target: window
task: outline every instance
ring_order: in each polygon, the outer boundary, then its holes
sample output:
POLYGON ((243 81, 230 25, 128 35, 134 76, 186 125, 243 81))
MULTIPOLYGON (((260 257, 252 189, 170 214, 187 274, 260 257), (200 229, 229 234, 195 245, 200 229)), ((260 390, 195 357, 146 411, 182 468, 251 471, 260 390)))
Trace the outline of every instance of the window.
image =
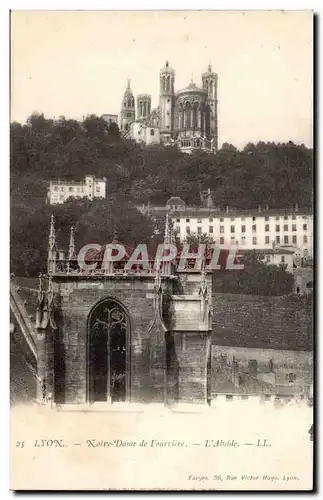
POLYGON ((288 220, 288 216, 284 216, 284 220, 288 220))
POLYGON ((292 224, 292 231, 295 232, 296 232, 296 224, 292 224))
POLYGON ((188 225, 186 228, 186 234, 190 234, 190 228, 188 225))
POLYGON ((293 244, 297 244, 297 237, 298 236, 294 235, 292 237, 292 242, 293 244))
POLYGON ((241 221, 245 221, 245 217, 241 217, 241 221))
POLYGON ((286 223, 283 227, 283 230, 286 232, 288 232, 288 226, 286 223))
POLYGON ((292 217, 292 220, 296 220, 296 216, 294 214, 292 217))
POLYGON ((265 216, 265 221, 269 221, 269 217, 267 216, 265 216))
POLYGON ((280 236, 276 236, 276 243, 280 244, 280 236))
POLYGON ((213 222, 213 218, 209 218, 209 221, 210 223, 213 222))
POLYGON ((252 232, 256 232, 256 225, 252 225, 252 232))
POLYGON ((246 227, 247 226, 243 225, 241 227, 241 232, 244 233, 246 232, 246 227))
POLYGON ((307 224, 303 224, 303 230, 306 231, 307 231, 307 224))
POLYGON ((176 222, 179 223, 180 221, 179 217, 178 219, 177 217, 176 222))
POLYGON ((280 232, 280 225, 276 225, 276 232, 280 232))
POLYGON ((69 187, 69 192, 73 192, 73 187, 69 187))
POLYGON ((189 217, 188 219, 187 217, 186 222, 189 223, 190 221, 189 217))
POLYGON ((58 186, 54 186, 54 191, 58 191, 58 186))
POLYGON ((269 238, 269 236, 265 236, 265 244, 269 244, 270 243, 269 238))
POLYGON ((303 216, 303 219, 306 220, 307 220, 307 216, 303 216))
POLYGON ((252 239, 252 244, 255 245, 257 244, 257 239, 258 238, 254 237, 252 239))
POLYGON ((150 135, 153 136, 154 136, 155 132, 154 129, 151 129, 150 131, 150 135))
POLYGON ((197 232, 200 236, 202 233, 202 228, 200 227, 197 228, 197 232))
POLYGON ((230 232, 233 233, 235 232, 235 226, 231 225, 230 228, 230 232))
POLYGON ((220 244, 224 244, 224 237, 220 237, 220 244))
POLYGON ((234 243, 235 239, 235 237, 233 236, 231 236, 231 243, 234 243))
POLYGON ((224 226, 220 226, 220 233, 224 233, 224 226))
POLYGON ((285 263, 285 256, 281 256, 281 263, 285 263))
POLYGON ((201 219, 197 219, 197 223, 202 223, 202 220, 201 219))
POLYGON ((256 221, 256 217, 253 217, 252 220, 255 221, 256 221))
POLYGON ((265 227, 265 231, 268 232, 269 232, 269 224, 266 224, 265 227))
POLYGON ((231 221, 234 221, 236 219, 233 217, 231 217, 231 221))
POLYGON ((306 243, 306 245, 308 241, 307 236, 308 235, 304 235, 303 239, 303 243, 306 243))
POLYGON ((289 244, 289 239, 288 235, 284 235, 284 244, 289 244))
POLYGON ((286 375, 286 379, 288 382, 289 383, 294 383, 296 380, 296 374, 292 373, 287 373, 286 375))
POLYGON ((220 222, 223 222, 224 220, 224 218, 220 218, 220 222))
POLYGON ((241 241, 242 245, 245 245, 246 243, 246 237, 244 236, 243 235, 241 241))
POLYGON ((278 216, 276 216, 276 221, 280 220, 280 217, 278 216))
POLYGON ((213 233, 213 226, 209 226, 209 233, 213 233))
POLYGON ((96 186, 96 193, 99 193, 100 191, 100 187, 98 186, 96 186))

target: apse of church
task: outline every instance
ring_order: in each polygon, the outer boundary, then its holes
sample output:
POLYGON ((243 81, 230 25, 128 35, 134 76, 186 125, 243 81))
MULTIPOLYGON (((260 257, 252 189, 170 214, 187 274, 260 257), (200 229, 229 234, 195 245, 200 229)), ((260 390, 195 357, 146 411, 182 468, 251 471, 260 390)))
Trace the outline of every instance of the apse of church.
MULTIPOLYGON (((95 405, 122 403, 150 403, 155 402, 170 405, 183 401, 206 404, 210 399, 211 327, 211 305, 212 285, 211 274, 204 269, 198 270, 187 267, 179 270, 174 262, 148 262, 147 266, 137 266, 133 269, 126 269, 123 262, 102 263, 99 258, 91 263, 87 271, 79 268, 73 228, 71 232, 69 250, 65 253, 57 247, 54 218, 52 216, 50 227, 48 262, 48 272, 40 278, 36 325, 37 339, 38 401, 44 404, 49 401, 57 405, 95 405)), ((171 233, 167 216, 165 228, 165 245, 171 244, 171 233)))
POLYGON ((218 75, 212 71, 211 65, 209 65, 207 71, 202 74, 202 84, 200 88, 193 81, 183 89, 175 92, 175 70, 171 68, 167 60, 165 66, 160 71, 160 81, 159 104, 157 108, 151 110, 151 96, 147 94, 138 94, 137 99, 137 109, 135 114, 134 108, 128 109, 128 102, 135 103, 129 84, 124 95, 120 118, 120 128, 128 137, 140 142, 151 144, 160 142, 166 145, 174 145, 185 152, 191 152, 195 149, 200 149, 210 152, 216 152, 218 147, 218 124, 217 111, 218 101, 217 97, 218 75), (152 133, 146 133, 149 128, 152 133))

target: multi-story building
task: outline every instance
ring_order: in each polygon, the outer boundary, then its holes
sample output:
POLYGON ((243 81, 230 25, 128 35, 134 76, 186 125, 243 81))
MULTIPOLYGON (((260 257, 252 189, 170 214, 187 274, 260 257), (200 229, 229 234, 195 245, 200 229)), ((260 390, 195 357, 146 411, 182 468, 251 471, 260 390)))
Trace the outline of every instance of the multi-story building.
POLYGON ((110 124, 114 123, 118 124, 118 115, 112 114, 104 114, 100 117, 105 120, 108 125, 112 125, 110 124))
POLYGON ((193 81, 183 89, 175 92, 175 72, 166 60, 165 67, 160 70, 160 85, 159 106, 151 110, 151 94, 139 94, 136 98, 136 102, 130 87, 130 79, 123 96, 119 122, 120 130, 125 136, 140 142, 152 144, 176 145, 181 151, 189 153, 196 149, 201 149, 208 152, 216 152, 218 148, 218 121, 217 108, 218 104, 217 93, 218 75, 212 71, 211 65, 208 66, 208 70, 201 75, 201 87, 197 86, 193 81))
POLYGON ((92 201, 95 198, 106 198, 106 178, 100 179, 96 178, 92 175, 87 175, 84 180, 80 182, 74 181, 50 181, 47 196, 47 202, 52 205, 64 203, 69 197, 79 198, 83 198, 85 197, 92 201))
POLYGON ((233 209, 228 207, 224 210, 220 208, 200 208, 186 206, 185 202, 177 197, 171 197, 164 207, 138 207, 141 212, 148 212, 152 215, 162 214, 168 211, 172 219, 174 233, 183 242, 189 235, 206 236, 216 244, 228 246, 235 245, 242 249, 263 251, 265 262, 272 263, 285 262, 289 264, 289 255, 304 257, 313 256, 313 219, 310 209, 296 207, 289 209, 274 209, 258 207, 258 209, 244 210, 233 209))

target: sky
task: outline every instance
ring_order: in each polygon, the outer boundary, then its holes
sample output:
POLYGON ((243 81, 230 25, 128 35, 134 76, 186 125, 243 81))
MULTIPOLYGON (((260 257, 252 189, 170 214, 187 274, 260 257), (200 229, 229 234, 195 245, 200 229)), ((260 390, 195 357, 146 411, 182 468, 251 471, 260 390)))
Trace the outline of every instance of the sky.
POLYGON ((192 78, 197 85, 201 85, 201 75, 210 63, 218 76, 218 110, 219 144, 228 142, 240 147, 249 142, 268 141, 290 141, 312 147, 313 40, 312 11, 88 11, 13 11, 11 15, 11 121, 24 122, 33 111, 43 113, 47 117, 58 117, 62 115, 78 119, 92 113, 100 116, 105 113, 118 114, 128 77, 134 94, 147 93, 152 94, 152 107, 158 106, 159 88, 159 71, 168 59, 171 67, 176 70, 175 89, 179 90, 189 84, 192 78))

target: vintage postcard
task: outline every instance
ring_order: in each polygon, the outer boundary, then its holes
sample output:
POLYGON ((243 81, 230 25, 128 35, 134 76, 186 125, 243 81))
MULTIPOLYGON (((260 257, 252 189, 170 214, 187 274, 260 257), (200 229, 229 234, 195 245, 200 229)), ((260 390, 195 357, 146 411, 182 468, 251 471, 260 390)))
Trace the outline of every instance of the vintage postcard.
POLYGON ((10 302, 11 490, 308 491, 313 489, 313 355, 313 11, 15 11, 11 12, 10 215, 10 302))

